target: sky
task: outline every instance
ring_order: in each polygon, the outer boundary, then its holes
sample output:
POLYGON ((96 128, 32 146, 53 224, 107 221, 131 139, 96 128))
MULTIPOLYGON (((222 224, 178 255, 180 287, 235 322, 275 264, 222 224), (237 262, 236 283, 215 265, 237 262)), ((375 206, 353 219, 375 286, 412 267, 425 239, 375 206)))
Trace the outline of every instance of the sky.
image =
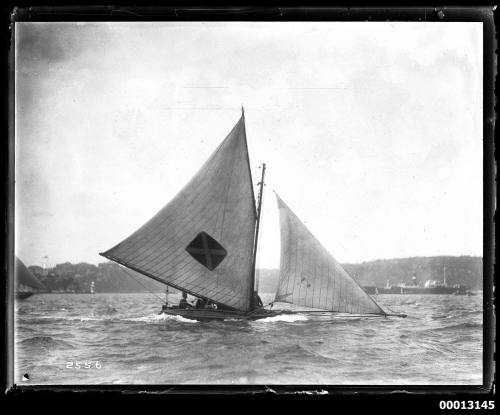
POLYGON ((32 23, 15 23, 16 60, 15 171, 16 253, 27 265, 106 261, 97 253, 109 249, 138 228, 169 201, 187 183, 237 122, 244 104, 247 136, 254 184, 258 182, 259 164, 267 164, 258 266, 266 269, 279 267, 279 221, 274 189, 335 258, 343 263, 412 256, 457 255, 482 255, 483 238, 482 145, 482 23, 436 22, 300 22, 260 23, 256 22, 32 23))

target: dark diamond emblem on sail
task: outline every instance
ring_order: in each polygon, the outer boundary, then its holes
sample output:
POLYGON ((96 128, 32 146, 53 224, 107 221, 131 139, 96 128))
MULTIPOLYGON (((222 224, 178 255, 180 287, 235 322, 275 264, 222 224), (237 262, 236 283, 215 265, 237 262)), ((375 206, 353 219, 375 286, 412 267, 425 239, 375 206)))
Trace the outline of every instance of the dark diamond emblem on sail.
POLYGON ((227 252, 222 245, 221 245, 213 238, 205 232, 200 232, 186 248, 186 251, 196 260, 210 270, 214 270, 223 260, 227 254, 227 252))

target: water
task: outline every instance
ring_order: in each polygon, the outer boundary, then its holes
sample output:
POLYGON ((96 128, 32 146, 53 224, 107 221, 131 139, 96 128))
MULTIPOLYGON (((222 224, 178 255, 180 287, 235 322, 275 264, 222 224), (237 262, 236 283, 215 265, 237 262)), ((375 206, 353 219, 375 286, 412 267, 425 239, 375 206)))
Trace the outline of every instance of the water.
MULTIPOLYGON (((300 314, 278 316, 256 321, 195 322, 177 317, 158 316, 162 301, 150 294, 40 294, 16 303, 16 343, 15 380, 19 384, 276 384, 385 385, 389 384, 422 385, 469 385, 482 383, 482 296, 480 292, 477 296, 433 295, 380 295, 375 297, 381 305, 408 314, 407 318, 340 317, 300 314), (27 372, 29 380, 21 380, 27 372)), ((273 297, 263 294, 264 304, 273 297)))

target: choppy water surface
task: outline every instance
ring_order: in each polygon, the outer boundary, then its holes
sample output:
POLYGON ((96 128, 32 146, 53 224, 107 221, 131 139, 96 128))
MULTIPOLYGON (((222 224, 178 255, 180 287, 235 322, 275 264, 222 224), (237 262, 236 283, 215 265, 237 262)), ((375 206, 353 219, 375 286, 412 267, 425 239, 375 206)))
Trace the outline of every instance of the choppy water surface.
MULTIPOLYGON (((375 297, 381 305, 408 314, 407 318, 336 317, 321 315, 299 314, 280 316, 254 321, 195 322, 175 317, 158 316, 162 301, 150 294, 40 294, 16 303, 16 383, 24 384, 268 384, 482 384, 482 295, 474 296, 436 295, 380 295, 375 297), (26 372, 31 380, 21 380, 26 372)), ((273 296, 262 295, 264 302, 273 296)))

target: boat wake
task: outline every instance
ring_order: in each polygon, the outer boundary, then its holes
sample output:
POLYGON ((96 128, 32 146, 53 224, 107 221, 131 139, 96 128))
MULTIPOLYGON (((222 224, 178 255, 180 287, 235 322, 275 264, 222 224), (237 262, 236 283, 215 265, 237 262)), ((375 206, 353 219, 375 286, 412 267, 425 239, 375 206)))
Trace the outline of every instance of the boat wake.
POLYGON ((199 321, 185 318, 181 317, 183 316, 164 314, 154 314, 146 316, 133 318, 120 319, 126 321, 138 322, 155 323, 170 321, 175 321, 185 323, 197 323, 199 321))
POLYGON ((282 315, 278 315, 270 317, 263 318, 258 320, 255 320, 255 322, 260 323, 283 322, 307 321, 308 317, 302 314, 284 314, 282 315))

